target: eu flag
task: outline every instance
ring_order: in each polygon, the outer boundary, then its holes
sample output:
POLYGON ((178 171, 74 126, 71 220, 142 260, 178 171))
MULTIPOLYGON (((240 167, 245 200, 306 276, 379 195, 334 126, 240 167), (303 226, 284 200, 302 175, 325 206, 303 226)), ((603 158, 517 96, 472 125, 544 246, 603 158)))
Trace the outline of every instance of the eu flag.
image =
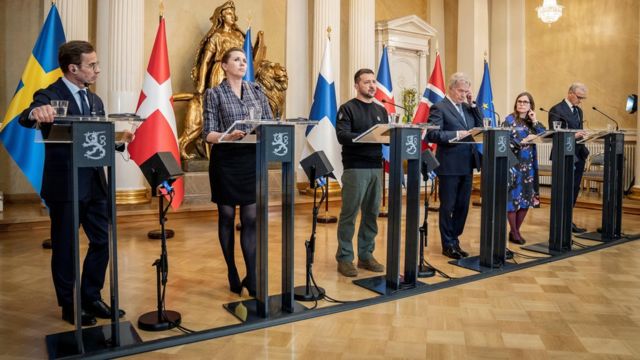
POLYGON ((250 82, 255 82, 253 58, 251 42, 251 30, 250 26, 247 30, 245 38, 243 45, 243 49, 247 60, 246 72, 243 78, 243 80, 250 82))
MULTIPOLYGON (((477 96, 476 103, 480 108, 482 115, 483 119, 487 118, 491 119, 491 126, 494 127, 496 126, 495 112, 494 108, 491 84, 488 62, 485 59, 484 64, 484 69, 483 76, 480 88, 477 96)), ((479 152, 482 153, 483 149, 482 144, 478 144, 477 147, 479 152)))
POLYGON ((18 122, 19 115, 31 104, 35 91, 48 86, 62 76, 57 57, 59 46, 65 42, 65 37, 60 16, 54 3, 51 8, 29 58, 8 109, 0 126, 0 141, 23 172, 34 189, 39 195, 41 187, 44 158, 44 144, 35 142, 41 138, 40 130, 24 128, 18 122))

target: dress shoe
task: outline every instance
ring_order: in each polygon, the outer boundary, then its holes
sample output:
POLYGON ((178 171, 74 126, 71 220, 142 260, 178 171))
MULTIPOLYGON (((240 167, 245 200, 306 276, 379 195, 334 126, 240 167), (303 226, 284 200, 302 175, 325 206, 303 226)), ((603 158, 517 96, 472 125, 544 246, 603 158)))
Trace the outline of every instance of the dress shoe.
POLYGON ((463 255, 454 247, 443 248, 442 254, 452 259, 459 259, 463 258, 463 255))
POLYGON ((464 258, 468 257, 469 255, 467 252, 462 249, 461 248, 459 245, 456 245, 455 247, 455 251, 456 249, 462 256, 464 258))
MULTIPOLYGON (((62 306, 62 319, 73 325, 75 324, 75 316, 73 306, 62 306)), ((94 326, 97 322, 96 317, 82 310, 81 313, 81 320, 82 326, 94 326)))
MULTIPOLYGON (((83 305, 83 310, 90 314, 92 314, 99 318, 106 319, 111 318, 111 310, 109 306, 101 299, 100 299, 87 304, 83 305)), ((125 314, 125 310, 119 309, 119 317, 122 318, 125 314)))
POLYGON ((506 260, 510 260, 513 259, 514 255, 514 254, 511 250, 507 248, 505 252, 505 258, 506 260))
POLYGON ((573 233, 582 233, 586 232, 586 230, 585 228, 581 228, 579 227, 573 223, 572 222, 571 229, 573 233))
POLYGON ((520 245, 524 245, 526 241, 520 237, 516 238, 513 234, 512 232, 509 232, 508 238, 509 242, 511 242, 520 245))

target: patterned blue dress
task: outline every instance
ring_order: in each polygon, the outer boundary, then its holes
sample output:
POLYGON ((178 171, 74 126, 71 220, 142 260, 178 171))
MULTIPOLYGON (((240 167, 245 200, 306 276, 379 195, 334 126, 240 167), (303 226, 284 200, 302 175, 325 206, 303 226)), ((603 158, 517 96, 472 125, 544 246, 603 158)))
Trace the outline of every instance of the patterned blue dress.
POLYGON ((522 140, 531 134, 542 134, 546 129, 539 121, 535 126, 528 124, 522 119, 515 119, 513 115, 510 115, 505 119, 504 126, 511 129, 510 142, 511 149, 518 160, 518 164, 510 169, 508 192, 507 212, 511 212, 532 207, 539 207, 538 169, 537 154, 535 144, 527 145, 521 144, 522 140))

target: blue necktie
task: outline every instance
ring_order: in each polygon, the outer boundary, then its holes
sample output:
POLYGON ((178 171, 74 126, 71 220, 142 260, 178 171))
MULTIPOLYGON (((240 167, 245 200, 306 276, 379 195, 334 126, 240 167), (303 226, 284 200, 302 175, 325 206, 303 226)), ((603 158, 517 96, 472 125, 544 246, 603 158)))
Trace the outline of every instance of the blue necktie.
POLYGON ((85 89, 83 89, 79 91, 79 92, 81 100, 81 107, 82 115, 90 115, 90 110, 88 104, 88 102, 87 93, 85 89))

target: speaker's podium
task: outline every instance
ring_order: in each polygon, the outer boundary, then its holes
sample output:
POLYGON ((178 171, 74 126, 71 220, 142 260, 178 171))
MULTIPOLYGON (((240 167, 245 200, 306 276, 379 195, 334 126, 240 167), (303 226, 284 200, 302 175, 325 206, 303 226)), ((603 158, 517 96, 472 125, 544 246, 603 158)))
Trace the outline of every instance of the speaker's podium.
POLYGON ((132 324, 127 321, 120 321, 118 316, 119 310, 117 246, 115 194, 115 141, 114 122, 103 117, 84 117, 69 116, 65 117, 56 117, 53 123, 41 126, 42 143, 56 143, 69 147, 71 155, 73 196, 72 200, 74 233, 73 252, 75 279, 74 286, 75 322, 75 331, 46 335, 47 350, 50 358, 54 358, 86 354, 106 349, 135 344, 142 342, 132 324), (81 322, 81 296, 80 292, 81 280, 79 245, 78 171, 78 169, 86 167, 107 167, 107 192, 109 228, 109 244, 110 304, 112 311, 111 324, 83 329, 81 322))
POLYGON ((574 134, 580 130, 560 129, 554 132, 549 131, 541 135, 536 141, 547 141, 550 135, 553 143, 552 152, 552 174, 549 241, 520 247, 527 250, 555 256, 570 251, 572 243, 571 229, 573 208, 573 196, 575 152, 576 143, 574 134))
POLYGON ((505 261, 506 251, 506 214, 508 178, 508 172, 513 162, 513 155, 510 148, 510 130, 502 128, 480 127, 469 130, 470 135, 463 138, 457 138, 450 141, 450 143, 469 144, 482 144, 481 195, 482 199, 481 212, 480 243, 480 255, 451 261, 450 263, 461 267, 480 272, 492 271, 505 268, 513 265, 505 261))
POLYGON ((436 126, 429 126, 425 124, 377 124, 353 140, 354 143, 371 143, 390 144, 389 199, 388 209, 386 275, 352 281, 358 285, 383 295, 387 295, 402 289, 425 285, 424 283, 417 281, 418 263, 420 199, 420 165, 422 132, 440 128, 436 126), (404 275, 400 274, 401 229, 402 215, 402 199, 403 163, 406 159, 407 163, 406 200, 405 233, 405 252, 404 275))
POLYGON ((575 237, 591 240, 606 242, 620 239, 626 236, 622 234, 621 224, 622 214, 622 206, 624 153, 624 133, 620 131, 613 131, 605 130, 592 133, 577 142, 581 144, 604 140, 604 152, 603 196, 601 226, 601 232, 589 232, 577 235, 575 237))
POLYGON ((241 120, 236 122, 221 136, 221 143, 256 143, 256 198, 257 202, 256 231, 257 250, 256 255, 256 298, 225 304, 224 308, 243 322, 247 322, 270 318, 277 318, 292 313, 306 310, 306 308, 294 300, 294 202, 295 172, 293 167, 295 147, 295 125, 310 126, 318 123, 314 121, 293 121, 241 120), (269 218, 268 214, 269 196, 268 168, 269 162, 281 163, 282 169, 281 198, 282 244, 281 267, 281 294, 269 296, 268 291, 268 270, 269 218), (237 141, 227 140, 234 130, 241 130, 247 134, 237 141))

